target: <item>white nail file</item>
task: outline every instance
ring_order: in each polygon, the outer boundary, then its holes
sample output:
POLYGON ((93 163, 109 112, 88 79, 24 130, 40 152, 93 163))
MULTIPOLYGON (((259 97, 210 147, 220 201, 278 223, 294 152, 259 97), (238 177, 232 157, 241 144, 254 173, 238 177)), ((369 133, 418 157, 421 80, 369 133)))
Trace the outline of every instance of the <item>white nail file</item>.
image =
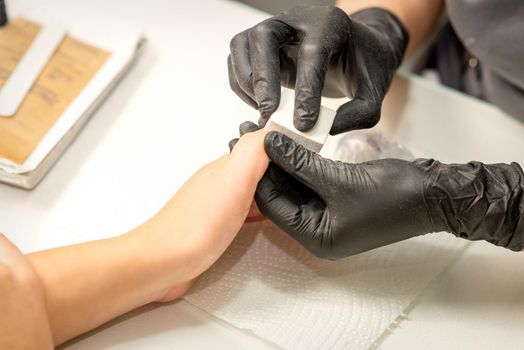
POLYGON ((336 112, 321 105, 318 119, 314 127, 306 132, 302 132, 296 129, 293 124, 294 106, 294 100, 295 94, 294 90, 283 88, 279 107, 275 113, 270 118, 265 126, 265 130, 270 131, 277 131, 282 133, 294 140, 296 142, 315 152, 319 152, 325 143, 335 117, 336 112))
POLYGON ((64 28, 52 25, 47 25, 42 27, 29 48, 15 68, 3 86, 0 91, 0 116, 9 117, 15 114, 27 94, 62 40, 66 32, 64 28))

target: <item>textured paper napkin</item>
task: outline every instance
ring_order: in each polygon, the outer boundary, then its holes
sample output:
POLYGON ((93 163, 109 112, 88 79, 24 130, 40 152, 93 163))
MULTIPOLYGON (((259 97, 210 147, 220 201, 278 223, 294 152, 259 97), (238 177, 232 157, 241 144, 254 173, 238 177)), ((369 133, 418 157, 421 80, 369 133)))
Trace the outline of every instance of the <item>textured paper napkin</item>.
POLYGON ((220 318, 241 329, 247 330, 286 349, 366 349, 372 347, 425 287, 462 251, 466 244, 450 234, 440 233, 412 239, 334 262, 317 259, 273 225, 267 222, 247 225, 219 261, 201 277, 194 289, 186 298, 188 302, 220 318))

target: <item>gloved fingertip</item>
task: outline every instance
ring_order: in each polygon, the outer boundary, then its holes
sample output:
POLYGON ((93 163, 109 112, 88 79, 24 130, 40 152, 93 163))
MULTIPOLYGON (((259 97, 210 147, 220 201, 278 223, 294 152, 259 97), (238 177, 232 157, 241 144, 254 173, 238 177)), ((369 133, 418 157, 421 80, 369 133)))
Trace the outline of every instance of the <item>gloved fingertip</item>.
POLYGON ((270 119, 262 116, 261 116, 258 121, 258 125, 262 128, 266 125, 268 120, 270 119))
POLYGON ((278 147, 282 144, 282 140, 283 134, 276 131, 271 131, 265 135, 264 144, 266 150, 270 148, 277 147, 278 147))
POLYGON ((297 86, 295 93, 295 100, 293 120, 294 125, 297 130, 304 132, 313 128, 317 122, 320 110, 320 106, 321 98, 320 94, 321 88, 317 86, 308 88, 297 86))
POLYGON ((295 118, 293 122, 294 125, 296 129, 302 132, 305 132, 311 130, 314 126, 316 124, 316 120, 313 120, 309 118, 305 118, 299 117, 301 118, 295 118))
POLYGON ((351 131, 372 128, 379 122, 381 114, 381 103, 371 102, 367 99, 363 98, 354 98, 353 100, 344 104, 338 108, 336 114, 330 133, 331 135, 335 135, 351 131))
POLYGON ((282 162, 280 161, 287 156, 286 155, 290 154, 290 148, 294 148, 294 143, 290 138, 283 134, 276 131, 272 131, 265 135, 264 144, 264 148, 270 159, 274 161, 278 164, 282 162))
POLYGON ((247 133, 253 132, 259 130, 260 128, 258 125, 250 121, 246 121, 242 123, 241 123, 239 127, 239 132, 240 136, 242 136, 247 133))
POLYGON ((351 130, 345 130, 340 128, 340 126, 334 123, 333 124, 329 132, 329 135, 334 136, 338 135, 345 132, 349 131, 351 130))
POLYGON ((289 139, 290 138, 280 132, 274 130, 267 133, 264 139, 264 145, 267 146, 281 146, 285 138, 289 139))
POLYGON ((356 127, 360 122, 356 120, 358 115, 361 115, 355 110, 351 108, 355 106, 350 101, 337 109, 335 117, 329 133, 332 136, 351 131, 357 129, 356 127))
MULTIPOLYGON (((257 92, 255 87, 255 96, 257 96, 257 100, 258 108, 261 118, 268 120, 271 116, 277 109, 279 104, 280 99, 280 95, 264 91, 264 93, 257 92)), ((278 88, 280 89, 280 85, 278 88)))
POLYGON ((231 140, 230 140, 228 144, 230 152, 231 152, 239 140, 239 138, 235 138, 231 140))
POLYGON ((276 109, 276 107, 262 107, 259 103, 258 108, 260 114, 260 118, 266 120, 266 121, 269 120, 269 119, 276 109))

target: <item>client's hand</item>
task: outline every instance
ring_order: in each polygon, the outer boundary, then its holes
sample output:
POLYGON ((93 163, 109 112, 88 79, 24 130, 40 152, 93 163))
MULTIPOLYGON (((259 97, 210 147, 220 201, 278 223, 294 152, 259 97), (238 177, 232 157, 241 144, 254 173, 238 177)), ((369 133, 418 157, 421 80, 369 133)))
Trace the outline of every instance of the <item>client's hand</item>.
POLYGON ((38 277, 30 264, 19 250, 0 233, 0 349, 51 349, 53 344, 46 311, 44 291, 38 277))
MULTIPOLYGON (((123 235, 34 253, 29 258, 45 290, 47 313, 55 344, 60 344, 133 309, 154 301, 164 302, 176 299, 185 293, 195 278, 211 266, 225 250, 237 234, 250 212, 257 184, 267 168, 269 161, 263 147, 264 131, 258 131, 242 137, 232 152, 205 166, 192 176, 161 210, 157 215, 135 229, 123 235)), ((34 319, 24 319, 28 325, 45 322, 37 320, 37 309, 33 313, 34 319)), ((27 288, 28 295, 37 292, 38 288, 27 288)), ((4 309, 0 299, 0 318, 4 309)), ((25 327, 13 323, 13 327, 20 329, 25 327)), ((23 286, 16 290, 19 294, 24 291, 23 286)), ((0 249, 0 269, 3 254, 0 249)), ((0 293, 3 286, 0 280, 0 293)), ((0 323, 0 330, 4 329, 0 323)))
POLYGON ((192 176, 157 215, 134 231, 144 248, 152 254, 166 257, 164 264, 165 271, 169 272, 172 285, 159 300, 164 301, 176 298, 185 291, 184 285, 205 271, 217 260, 230 244, 251 212, 255 217, 257 210, 251 206, 256 188, 268 165, 269 160, 264 150, 264 131, 256 131, 241 137, 232 152, 205 166, 192 176))

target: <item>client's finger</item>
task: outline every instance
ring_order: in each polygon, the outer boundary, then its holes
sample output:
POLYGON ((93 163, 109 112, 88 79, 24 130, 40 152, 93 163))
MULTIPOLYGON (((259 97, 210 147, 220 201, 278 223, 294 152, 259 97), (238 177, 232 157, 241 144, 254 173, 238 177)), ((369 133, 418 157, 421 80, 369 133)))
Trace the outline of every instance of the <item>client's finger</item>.
MULTIPOLYGON (((239 125, 239 135, 242 136, 247 133, 254 132, 262 128, 258 125, 250 121, 246 121, 239 125)), ((231 140, 230 140, 229 144, 228 144, 230 152, 232 151, 239 139, 240 138, 235 138, 231 140)))
POLYGON ((269 159, 264 149, 264 137, 266 133, 263 129, 258 131, 247 133, 239 139, 230 155, 227 163, 228 167, 229 175, 237 181, 239 181, 238 186, 247 186, 254 191, 258 182, 266 170, 269 163, 269 159))

